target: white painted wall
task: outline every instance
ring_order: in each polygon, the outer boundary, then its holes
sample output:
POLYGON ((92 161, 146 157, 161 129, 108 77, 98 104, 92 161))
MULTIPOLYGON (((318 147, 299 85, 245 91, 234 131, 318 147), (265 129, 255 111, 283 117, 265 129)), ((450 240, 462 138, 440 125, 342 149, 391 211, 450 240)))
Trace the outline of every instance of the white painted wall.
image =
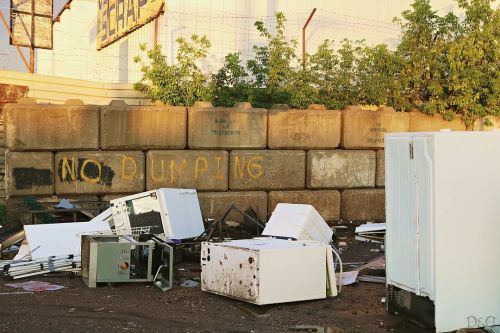
MULTIPOLYGON (((410 6, 412 0, 359 0, 353 1, 332 0, 166 0, 166 13, 160 17, 160 28, 158 40, 170 62, 175 58, 176 48, 175 40, 180 36, 189 37, 192 33, 205 34, 212 43, 209 59, 203 65, 203 69, 214 72, 218 69, 227 53, 239 51, 245 60, 252 55, 252 46, 263 42, 254 26, 255 20, 262 20, 272 25, 274 21, 273 12, 283 11, 288 20, 287 27, 287 35, 299 41, 297 53, 301 53, 301 29, 311 11, 316 6, 317 11, 308 28, 306 45, 309 52, 313 52, 324 39, 331 39, 337 42, 344 38, 355 39, 365 39, 368 44, 386 43, 392 47, 398 44, 400 31, 398 26, 392 24, 392 19, 410 6)), ((132 61, 133 57, 139 53, 138 44, 145 42, 153 46, 154 22, 150 23, 102 50, 96 52, 96 42, 97 0, 73 0, 70 10, 64 12, 59 23, 54 23, 54 50, 37 50, 37 73, 104 82, 136 82, 141 75, 139 66, 132 61)), ((456 4, 450 0, 432 0, 433 7, 443 13, 456 9, 456 4)))

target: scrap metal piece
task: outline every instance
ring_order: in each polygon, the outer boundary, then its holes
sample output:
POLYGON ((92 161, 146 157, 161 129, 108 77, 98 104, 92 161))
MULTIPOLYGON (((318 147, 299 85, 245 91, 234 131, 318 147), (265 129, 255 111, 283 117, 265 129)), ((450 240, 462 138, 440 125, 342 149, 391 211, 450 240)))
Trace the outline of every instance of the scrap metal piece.
POLYGON ((153 279, 154 286, 158 288, 162 291, 170 290, 173 286, 173 276, 174 254, 174 248, 167 243, 161 239, 153 235, 151 240, 155 241, 158 246, 162 248, 161 252, 157 250, 155 254, 157 257, 159 252, 159 258, 160 264, 156 273, 153 279))

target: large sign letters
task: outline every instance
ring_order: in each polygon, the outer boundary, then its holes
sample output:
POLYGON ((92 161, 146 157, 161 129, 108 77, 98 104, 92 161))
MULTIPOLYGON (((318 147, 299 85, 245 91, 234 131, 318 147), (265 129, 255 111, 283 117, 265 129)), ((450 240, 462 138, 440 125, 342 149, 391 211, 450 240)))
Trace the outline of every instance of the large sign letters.
POLYGON ((97 49, 99 50, 107 46, 125 35, 149 22, 157 17, 164 3, 164 0, 98 0, 97 39, 97 49))

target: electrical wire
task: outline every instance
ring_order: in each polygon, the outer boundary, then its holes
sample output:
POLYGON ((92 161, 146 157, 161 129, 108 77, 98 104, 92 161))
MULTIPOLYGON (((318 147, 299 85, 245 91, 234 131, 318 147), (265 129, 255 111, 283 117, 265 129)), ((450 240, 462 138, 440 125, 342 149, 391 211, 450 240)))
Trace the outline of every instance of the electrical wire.
MULTIPOLYGON (((331 245, 332 251, 335 255, 338 260, 340 266, 339 273, 338 293, 340 293, 342 288, 343 278, 343 266, 342 261, 340 256, 335 249, 335 248, 332 243, 331 245)), ((336 270, 335 268, 334 271, 336 270)))

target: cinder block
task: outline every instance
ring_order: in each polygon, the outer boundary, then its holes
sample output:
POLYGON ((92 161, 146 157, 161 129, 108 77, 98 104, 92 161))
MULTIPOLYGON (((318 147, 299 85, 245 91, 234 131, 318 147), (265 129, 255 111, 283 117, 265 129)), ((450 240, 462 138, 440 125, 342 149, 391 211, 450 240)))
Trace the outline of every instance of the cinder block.
POLYGON ((102 149, 110 150, 123 149, 127 150, 136 149, 142 150, 157 149, 182 149, 186 147, 187 111, 185 107, 161 106, 130 106, 121 101, 113 101, 110 105, 102 108, 101 113, 101 145, 102 149))
POLYGON ((376 159, 376 152, 369 150, 310 150, 307 155, 307 188, 312 189, 337 188, 352 188, 375 187, 376 159))
POLYGON ((273 191, 269 192, 268 211, 268 216, 270 216, 278 203, 309 204, 313 206, 327 222, 336 221, 340 220, 340 202, 341 196, 339 191, 335 190, 327 190, 309 191, 273 191))
MULTIPOLYGON (((261 221, 267 221, 267 193, 263 191, 254 191, 252 192, 202 192, 198 193, 201 211, 204 218, 213 218, 217 220, 221 220, 226 212, 233 204, 240 209, 244 211, 248 208, 252 208, 254 210, 261 221)), ((243 222, 245 217, 233 210, 227 217, 227 221, 243 222)))
POLYGON ((441 115, 437 114, 433 115, 433 116, 425 114, 419 111, 409 112, 409 132, 427 132, 438 131, 442 129, 450 129, 454 131, 465 131, 466 129, 465 123, 462 122, 462 118, 460 116, 456 116, 452 121, 445 120, 441 115))
POLYGON ((8 104, 4 106, 4 117, 5 143, 9 150, 16 151, 43 150, 47 151, 69 149, 73 150, 90 149, 97 149, 99 138, 99 106, 85 105, 80 100, 69 100, 63 105, 21 104, 8 104))
POLYGON ((341 216, 344 221, 378 221, 382 222, 385 221, 385 189, 353 189, 351 190, 346 190, 342 192, 342 205, 341 216))
POLYGON ((146 188, 150 190, 162 187, 187 188, 194 188, 198 190, 224 191, 228 189, 228 151, 210 151, 188 150, 177 151, 173 150, 156 150, 147 152, 146 165, 147 165, 146 180, 146 188))
POLYGON ((6 170, 5 172, 6 192, 8 196, 35 195, 52 195, 54 192, 54 157, 52 153, 48 152, 16 152, 8 151, 6 154, 6 170))
POLYGON ((229 185, 231 190, 282 190, 304 189, 305 185, 305 164, 306 166, 305 152, 297 150, 271 150, 241 151, 233 150, 230 154, 229 185))
POLYGON ((384 133, 405 132, 409 132, 409 114, 406 112, 397 112, 390 108, 380 108, 376 111, 369 111, 354 107, 349 107, 342 111, 342 133, 341 146, 347 149, 384 148, 384 133))
POLYGON ((265 148, 267 143, 267 110, 264 109, 252 108, 249 103, 242 103, 233 108, 207 107, 193 107, 188 109, 188 146, 192 149, 236 149, 265 148))
POLYGON ((268 147, 272 149, 332 149, 338 147, 340 142, 341 130, 341 112, 332 110, 319 110, 315 109, 301 110, 275 110, 269 110, 269 116, 268 147))
POLYGON ((381 150, 377 151, 377 160, 376 165, 377 163, 376 170, 376 186, 379 187, 384 187, 385 185, 385 157, 384 150, 381 150))
POLYGON ((144 163, 144 154, 140 151, 78 151, 74 152, 62 152, 56 153, 55 159, 56 177, 56 194, 101 194, 114 193, 137 192, 144 191, 145 186, 144 178, 145 172, 144 163))

